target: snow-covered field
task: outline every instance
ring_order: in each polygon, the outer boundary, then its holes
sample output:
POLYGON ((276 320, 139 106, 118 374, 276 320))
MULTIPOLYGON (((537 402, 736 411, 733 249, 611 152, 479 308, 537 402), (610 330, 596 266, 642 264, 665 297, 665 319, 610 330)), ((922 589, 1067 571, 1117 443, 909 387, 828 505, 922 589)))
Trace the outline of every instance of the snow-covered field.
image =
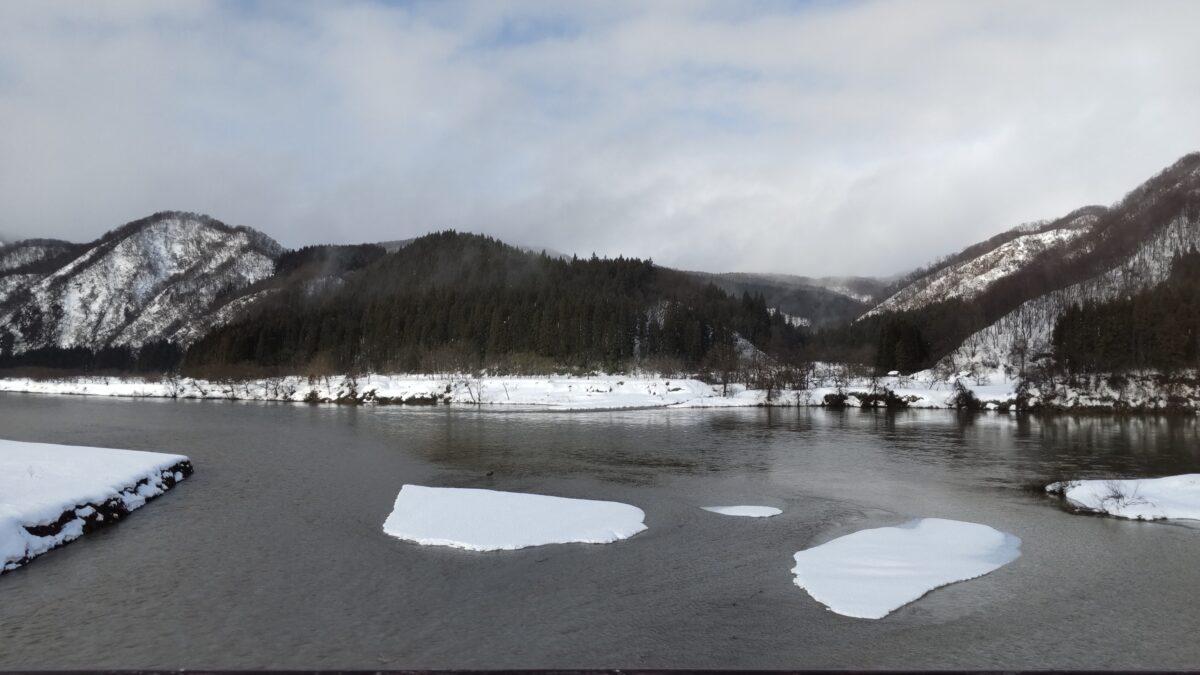
POLYGON ((734 506, 715 506, 701 507, 703 510, 723 515, 730 516, 763 518, 775 516, 781 514, 783 510, 773 507, 749 505, 738 505, 734 506))
POLYGON ((1200 520, 1200 474, 1187 474, 1153 479, 1105 480, 1081 480, 1056 483, 1046 486, 1049 493, 1062 495, 1071 505, 1084 510, 1123 518, 1147 520, 1178 519, 1200 520))
POLYGON ((53 548, 77 538, 92 528, 119 518, 172 487, 192 470, 186 456, 136 451, 21 442, 0 440, 0 572, 12 569, 53 548))
POLYGON ((984 525, 958 521, 930 518, 917 520, 900 526, 863 530, 795 554, 795 583, 835 613, 857 618, 878 619, 941 586, 982 576, 1016 559, 1020 554, 1020 539, 984 525))
POLYGON ((623 503, 467 488, 444 488, 404 485, 382 529, 391 536, 425 545, 446 546, 477 551, 511 550, 556 543, 610 543, 630 537, 646 529, 643 510, 623 503))

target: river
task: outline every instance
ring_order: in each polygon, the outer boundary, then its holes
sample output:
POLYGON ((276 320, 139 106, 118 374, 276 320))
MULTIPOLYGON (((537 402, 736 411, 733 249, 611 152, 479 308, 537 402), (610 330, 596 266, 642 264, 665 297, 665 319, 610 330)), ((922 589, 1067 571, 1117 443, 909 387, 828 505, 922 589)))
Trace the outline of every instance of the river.
POLYGON ((1145 523, 1070 514, 1028 486, 1060 476, 1148 476, 1200 472, 1200 425, 1195 417, 1022 416, 992 413, 794 409, 654 410, 577 413, 87 398, 0 394, 0 438, 183 453, 195 463, 195 476, 118 524, 94 533, 0 577, 0 668, 661 668, 1196 668, 1199 664, 1200 524, 1145 523), (860 529, 898 524, 922 516, 980 522, 1021 537, 1023 556, 985 577, 939 589, 879 621, 853 619, 831 613, 792 583, 792 553, 860 529), (498 489, 627 502, 645 510, 648 531, 611 545, 556 545, 509 552, 480 553, 411 544, 385 536, 380 527, 404 483, 498 489), (785 510, 769 520, 725 517, 698 508, 716 504, 763 504, 785 510))

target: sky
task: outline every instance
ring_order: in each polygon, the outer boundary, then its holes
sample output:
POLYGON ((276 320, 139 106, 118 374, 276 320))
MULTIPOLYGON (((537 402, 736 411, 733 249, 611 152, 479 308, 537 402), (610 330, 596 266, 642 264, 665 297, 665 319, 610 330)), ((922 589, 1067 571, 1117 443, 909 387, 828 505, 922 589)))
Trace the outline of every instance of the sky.
POLYGON ((123 223, 162 210, 194 211, 262 230, 288 246, 402 239, 445 228, 485 233, 513 243, 584 255, 630 255, 685 269, 825 275, 900 273, 1023 222, 1054 218, 1088 203, 1110 204, 1184 154, 1200 150, 1200 2, 875 1, 575 2, 209 2, 8 0, 0 4, 0 231, 5 238, 52 237, 86 242, 123 223))

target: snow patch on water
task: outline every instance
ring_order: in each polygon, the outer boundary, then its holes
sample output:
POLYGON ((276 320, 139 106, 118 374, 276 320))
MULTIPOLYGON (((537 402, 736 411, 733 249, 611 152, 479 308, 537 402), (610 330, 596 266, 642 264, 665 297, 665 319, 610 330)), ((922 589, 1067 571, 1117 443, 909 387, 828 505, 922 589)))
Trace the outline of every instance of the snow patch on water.
POLYGON ((630 537, 645 530, 644 512, 639 508, 623 503, 467 488, 444 488, 404 485, 396 499, 393 509, 382 527, 390 536, 424 545, 453 547, 477 551, 512 550, 555 543, 610 543, 630 537))
POLYGON ((857 618, 879 619, 941 586, 986 575, 1020 556, 1020 539, 985 525, 927 517, 900 526, 862 530, 795 554, 795 583, 835 613, 857 618))

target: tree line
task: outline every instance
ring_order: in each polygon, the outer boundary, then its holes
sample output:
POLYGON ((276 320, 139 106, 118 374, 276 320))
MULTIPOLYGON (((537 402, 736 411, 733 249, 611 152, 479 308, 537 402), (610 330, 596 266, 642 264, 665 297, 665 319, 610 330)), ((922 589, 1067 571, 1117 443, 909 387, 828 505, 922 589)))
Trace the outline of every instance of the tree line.
POLYGON ((1121 372, 1140 369, 1155 369, 1168 374, 1200 367, 1200 253, 1193 250, 1174 259, 1168 279, 1156 287, 1105 302, 1089 302, 1071 307, 1058 318, 1053 333, 1053 345, 1056 362, 1073 372, 1121 372))
POLYGON ((128 373, 161 373, 176 371, 182 362, 185 351, 179 346, 166 340, 156 340, 137 347, 127 346, 106 346, 95 350, 82 347, 65 348, 59 347, 45 347, 14 354, 13 337, 9 334, 0 334, 0 369, 50 369, 80 373, 100 373, 105 372, 128 373))

